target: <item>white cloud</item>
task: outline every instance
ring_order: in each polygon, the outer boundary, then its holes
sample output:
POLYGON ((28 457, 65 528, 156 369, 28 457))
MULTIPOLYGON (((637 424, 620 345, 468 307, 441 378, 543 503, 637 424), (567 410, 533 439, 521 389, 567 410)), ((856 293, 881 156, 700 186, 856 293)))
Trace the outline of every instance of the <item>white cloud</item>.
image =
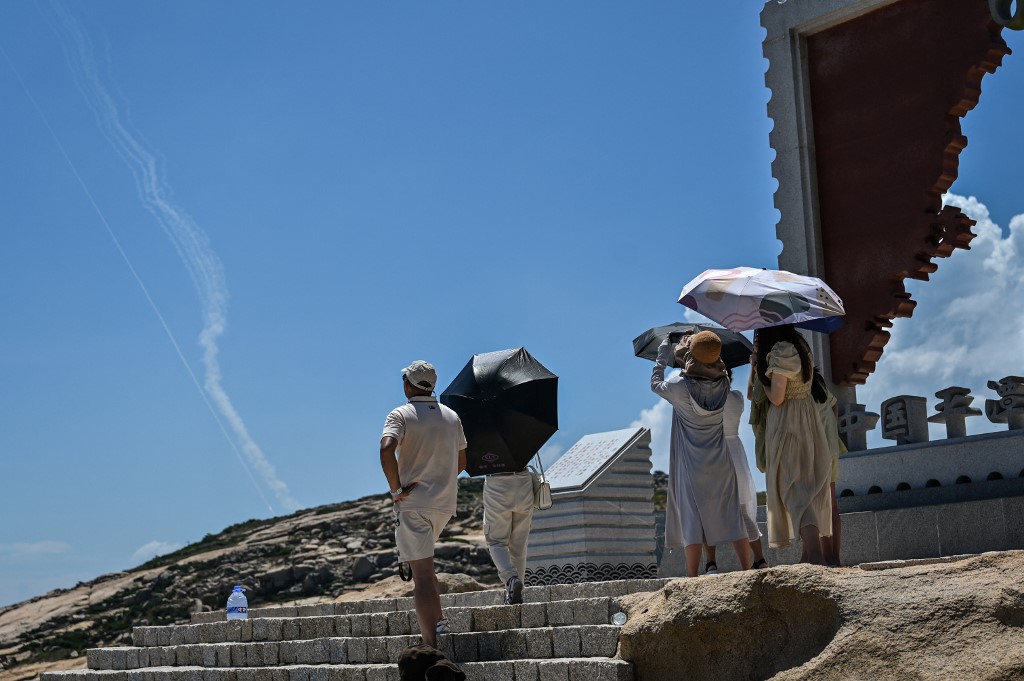
POLYGON ((669 464, 669 454, 672 411, 671 405, 666 401, 656 397, 656 401, 650 408, 642 410, 638 418, 631 423, 629 427, 634 428, 645 427, 651 429, 651 436, 652 464, 654 469, 667 472, 669 464))
POLYGON ((4 554, 15 557, 53 555, 65 553, 71 549, 70 545, 59 541, 42 540, 44 541, 32 542, 15 543, 7 545, 0 545, 0 554, 4 554))
MULTIPOLYGON (((957 250, 950 258, 936 260, 938 268, 929 282, 907 281, 907 288, 918 303, 912 318, 895 321, 890 342, 886 346, 875 371, 864 385, 857 388, 858 401, 877 413, 882 401, 900 393, 928 397, 930 414, 935 412, 935 392, 953 385, 968 387, 976 398, 972 405, 984 411, 984 400, 995 396, 986 383, 1010 375, 1024 375, 1024 299, 1019 292, 1024 289, 1024 265, 1019 258, 1024 252, 1024 214, 1013 216, 1005 233, 991 218, 988 208, 976 198, 947 194, 943 202, 959 207, 978 223, 973 230, 977 235, 968 251, 957 250)), ((967 419, 968 434, 1005 429, 1005 425, 994 424, 982 416, 967 419)), ((869 434, 869 447, 887 446, 893 443, 881 439, 880 429, 869 434)), ((932 439, 945 438, 944 426, 934 424, 930 429, 932 439)))
POLYGON ((149 542, 142 546, 134 552, 131 558, 132 562, 143 562, 155 557, 169 553, 182 547, 181 544, 155 540, 149 542))

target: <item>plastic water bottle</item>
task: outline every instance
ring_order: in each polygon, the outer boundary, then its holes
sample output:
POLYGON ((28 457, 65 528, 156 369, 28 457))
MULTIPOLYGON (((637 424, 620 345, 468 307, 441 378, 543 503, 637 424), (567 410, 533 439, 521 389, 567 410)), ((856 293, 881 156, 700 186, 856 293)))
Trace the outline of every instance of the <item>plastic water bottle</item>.
POLYGON ((233 590, 227 600, 227 620, 244 619, 248 619, 248 603, 242 586, 234 586, 233 590))

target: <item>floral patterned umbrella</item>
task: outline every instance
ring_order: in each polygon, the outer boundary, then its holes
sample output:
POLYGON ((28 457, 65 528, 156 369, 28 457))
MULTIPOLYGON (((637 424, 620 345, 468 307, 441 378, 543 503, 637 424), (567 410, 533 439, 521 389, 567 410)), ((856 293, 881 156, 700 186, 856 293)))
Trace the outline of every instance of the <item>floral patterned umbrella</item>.
POLYGON ((678 302, 721 324, 732 331, 747 331, 790 323, 801 324, 845 314, 841 298, 824 282, 818 278, 794 274, 786 271, 739 267, 731 269, 707 270, 683 287, 678 302))

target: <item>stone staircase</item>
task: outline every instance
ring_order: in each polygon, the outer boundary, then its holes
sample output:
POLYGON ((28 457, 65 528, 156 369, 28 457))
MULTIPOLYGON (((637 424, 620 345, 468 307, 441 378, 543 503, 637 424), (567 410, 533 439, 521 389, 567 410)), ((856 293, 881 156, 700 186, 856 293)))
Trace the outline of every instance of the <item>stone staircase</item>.
MULTIPOLYGON (((195 614, 188 625, 134 627, 133 646, 95 649, 87 651, 88 669, 43 674, 41 681, 400 681, 396 660, 403 649, 420 642, 412 597, 252 609, 248 620, 225 621, 223 612, 195 614)), ((505 607, 501 590, 442 595, 442 605, 454 633, 439 637, 438 648, 462 667, 470 681, 633 681, 633 670, 630 662, 615 658, 620 630, 610 620, 619 610, 622 595, 659 590, 669 579, 646 579, 532 587, 524 588, 524 604, 505 607)))

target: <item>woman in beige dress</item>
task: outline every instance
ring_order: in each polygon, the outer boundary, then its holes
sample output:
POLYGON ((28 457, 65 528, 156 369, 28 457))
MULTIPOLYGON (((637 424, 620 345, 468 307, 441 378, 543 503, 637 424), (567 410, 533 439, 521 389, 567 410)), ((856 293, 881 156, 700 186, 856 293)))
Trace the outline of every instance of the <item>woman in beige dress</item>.
POLYGON ((791 324, 761 329, 754 333, 759 353, 755 356, 757 378, 763 385, 769 403, 765 426, 765 454, 769 545, 773 547, 787 547, 798 536, 802 541, 810 563, 825 564, 819 538, 832 535, 830 485, 832 456, 814 401, 811 396, 813 360, 809 347, 791 324))

